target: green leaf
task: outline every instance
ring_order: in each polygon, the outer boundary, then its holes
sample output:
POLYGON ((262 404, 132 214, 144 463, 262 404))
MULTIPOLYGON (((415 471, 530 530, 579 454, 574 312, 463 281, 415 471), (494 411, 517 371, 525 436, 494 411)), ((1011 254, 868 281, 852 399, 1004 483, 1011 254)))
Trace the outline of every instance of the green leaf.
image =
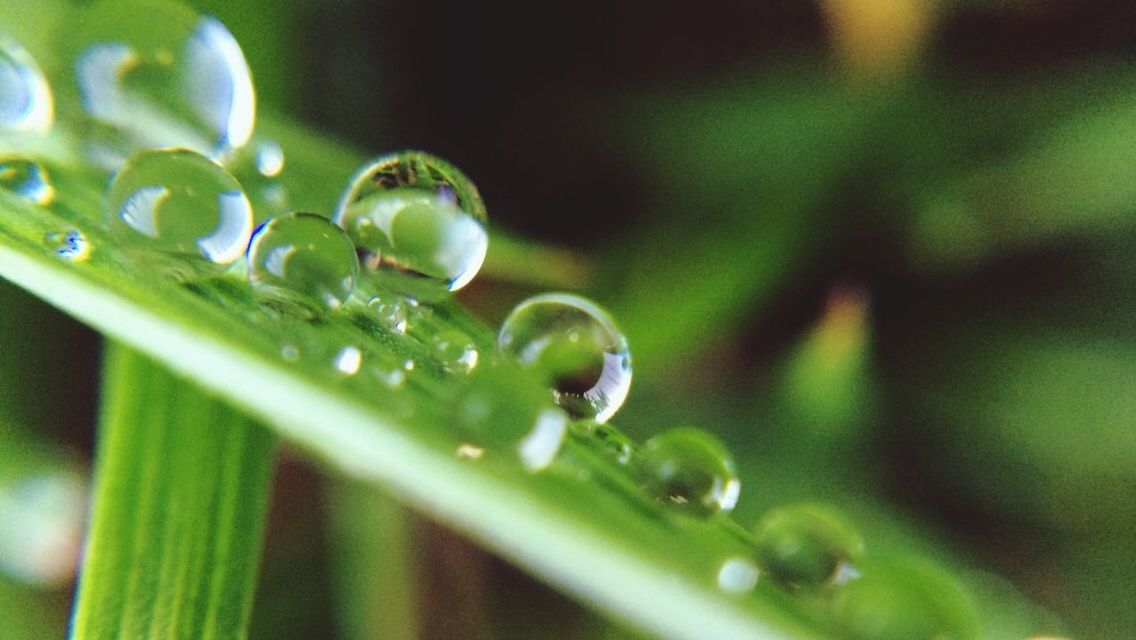
POLYGON ((250 613, 274 458, 274 440, 271 433, 217 399, 167 372, 164 367, 125 347, 110 346, 106 378, 108 386, 99 433, 93 518, 73 621, 73 637, 87 639, 134 637, 159 638, 243 638, 250 613))
MULTIPOLYGON (((48 208, 38 207, 0 191, 0 274, 109 336, 132 347, 264 421, 284 437, 342 473, 386 486, 399 500, 458 529, 499 554, 601 610, 661 635, 696 638, 810 637, 819 632, 805 610, 776 589, 760 587, 752 597, 732 598, 716 589, 716 569, 727 557, 748 555, 750 543, 731 521, 693 522, 674 518, 643 498, 626 473, 576 440, 566 443, 556 464, 537 475, 525 471, 513 450, 490 450, 481 461, 462 460, 454 453, 465 438, 451 427, 455 417, 449 399, 462 376, 448 373, 429 337, 442 332, 467 336, 488 360, 493 349, 492 331, 452 302, 413 310, 410 335, 389 331, 368 311, 364 300, 353 299, 335 314, 315 322, 275 315, 257 303, 239 270, 211 280, 182 285, 133 266, 102 226, 102 177, 76 165, 64 130, 52 137, 58 148, 38 155, 52 175, 59 198, 48 208), (46 232, 80 228, 93 248, 87 261, 62 261, 43 241, 46 232), (346 376, 333 367, 334 356, 347 344, 361 349, 365 365, 358 375, 346 376), (384 384, 382 374, 399 370, 406 375, 402 385, 384 384), (281 354, 285 346, 298 357, 294 362, 281 354), (401 368, 407 360, 415 363, 412 372, 401 368)), ((264 129, 281 142, 289 158, 286 181, 296 202, 310 203, 327 213, 359 155, 286 126, 268 124, 264 129)))

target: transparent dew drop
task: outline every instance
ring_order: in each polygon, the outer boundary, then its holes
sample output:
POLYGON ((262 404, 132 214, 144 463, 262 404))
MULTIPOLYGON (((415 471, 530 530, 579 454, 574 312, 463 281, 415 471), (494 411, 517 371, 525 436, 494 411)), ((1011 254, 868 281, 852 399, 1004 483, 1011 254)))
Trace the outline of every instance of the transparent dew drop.
POLYGON ((432 339, 433 349, 444 369, 450 373, 467 374, 477 365, 479 358, 479 353, 470 338, 461 332, 453 330, 441 330, 432 339))
POLYGON ((76 229, 72 229, 65 231, 51 231, 44 234, 44 245, 61 259, 76 262, 84 261, 90 257, 91 247, 89 242, 82 232, 76 229))
POLYGON ((841 587, 834 599, 833 612, 841 637, 851 640, 976 640, 982 636, 982 626, 972 598, 957 581, 941 569, 925 561, 899 557, 878 557, 863 560, 861 577, 841 587))
POLYGON ((54 106, 52 93, 43 73, 27 50, 10 36, 0 33, 0 134, 43 133, 50 129, 54 120, 54 106))
POLYGON ((353 246, 341 228, 320 215, 310 213, 296 212, 271 219, 259 226, 253 235, 248 248, 247 264, 249 281, 260 297, 268 302, 288 306, 295 305, 312 312, 338 308, 352 294, 360 268, 353 246))
POLYGON ((50 204, 55 199, 55 191, 47 172, 39 163, 21 158, 0 158, 0 189, 11 193, 29 202, 42 206, 50 204))
POLYGON ((862 539, 844 517, 831 508, 820 504, 803 503, 784 506, 771 510, 761 517, 755 528, 755 556, 760 566, 775 580, 784 585, 813 588, 832 583, 842 567, 859 559, 863 551, 862 539))
POLYGON ((722 591, 732 594, 740 594, 749 592, 755 587, 759 579, 759 570, 748 559, 734 557, 726 560, 719 568, 717 576, 717 584, 722 591))
POLYGON ((374 286, 428 301, 438 300, 468 284, 481 267, 488 247, 487 218, 484 204, 474 184, 452 165, 430 154, 418 151, 406 151, 380 157, 365 165, 354 177, 338 203, 334 220, 347 231, 374 286))
POLYGON ((362 352, 358 347, 351 345, 343 348, 338 352, 334 358, 333 365, 336 371, 346 376, 353 376, 359 372, 362 365, 362 352))
POLYGON ((554 293, 538 295, 523 302, 510 313, 501 326, 497 340, 499 349, 525 367, 535 370, 550 385, 555 401, 573 416, 605 422, 621 407, 629 391, 632 373, 630 353, 626 339, 605 311, 586 299, 571 294, 554 293))
POLYGON ((511 363, 487 362, 485 366, 479 367, 463 379, 464 383, 456 386, 449 402, 452 423, 457 429, 463 443, 486 449, 488 456, 494 451, 507 451, 528 471, 535 472, 548 466, 555 460, 567 432, 569 421, 564 413, 550 404, 543 389, 511 363))
POLYGON ((267 178, 271 178, 279 176, 283 170, 285 162, 285 157, 283 149, 277 142, 270 140, 266 140, 257 143, 255 152, 256 168, 261 175, 267 178))
POLYGON ((160 0, 118 0, 93 3, 75 23, 79 26, 68 37, 74 51, 73 68, 78 96, 87 119, 88 147, 95 162, 108 169, 116 169, 135 149, 174 146, 189 148, 216 160, 248 142, 255 124, 255 95, 249 68, 238 43, 222 24, 211 17, 203 17, 181 4, 160 0))
POLYGON ((657 435, 647 441, 638 451, 635 460, 635 473, 648 494, 680 512, 697 517, 708 517, 718 513, 731 511, 736 504, 740 490, 740 485, 731 456, 718 440, 706 432, 692 428, 676 428, 657 435))
POLYGON ((292 362, 298 361, 300 357, 300 350, 296 345, 290 344, 286 344, 281 347, 280 352, 281 356, 285 361, 292 362))
POLYGON ((583 443, 620 464, 627 464, 631 460, 635 450, 634 442, 619 430, 608 424, 602 424, 589 420, 577 420, 570 425, 572 430, 583 443))
POLYGON ((252 215, 250 205, 238 182, 221 166, 192 151, 180 149, 138 151, 115 177, 108 192, 107 209, 110 230, 122 247, 142 261, 159 265, 169 274, 181 278, 219 273, 243 254, 248 244, 252 229, 252 215))
POLYGON ((406 334, 408 327, 408 314, 407 305, 401 297, 389 293, 372 297, 368 302, 368 306, 382 326, 397 334, 406 334))
POLYGON ((254 140, 250 144, 229 154, 224 160, 224 165, 240 182, 253 206, 254 218, 257 223, 289 212, 290 194, 280 178, 284 168, 285 160, 284 151, 278 143, 270 140, 254 140))

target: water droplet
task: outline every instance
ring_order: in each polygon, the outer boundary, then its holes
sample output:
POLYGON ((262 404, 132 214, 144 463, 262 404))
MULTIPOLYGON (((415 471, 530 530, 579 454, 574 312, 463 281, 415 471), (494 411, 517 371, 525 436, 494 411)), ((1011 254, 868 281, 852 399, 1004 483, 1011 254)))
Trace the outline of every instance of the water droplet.
POLYGON ((498 348, 525 366, 534 369, 551 385, 555 401, 573 415, 604 423, 622 406, 630 387, 632 371, 627 341, 606 312, 590 301, 570 294, 553 293, 535 296, 518 305, 503 322, 498 337, 498 348))
POLYGON ((832 581, 843 563, 854 561, 862 554, 863 544, 859 536, 843 516, 824 505, 806 503, 780 507, 767 512, 755 526, 755 551, 758 564, 779 583, 800 587, 818 587, 832 581))
POLYGON ((181 277, 195 273, 217 273, 239 258, 247 247, 252 229, 252 215, 250 205, 239 184, 224 168, 195 152, 181 149, 143 151, 134 155, 112 181, 108 197, 108 217, 111 231, 136 257, 162 262, 169 273, 181 277))
POLYGON ((406 359, 403 363, 403 370, 407 371, 407 372, 415 370, 415 361, 411 359, 406 359))
POLYGON ((862 577, 843 586, 835 598, 834 611, 843 638, 851 640, 973 640, 981 637, 982 626, 971 598, 956 581, 942 570, 924 561, 905 558, 876 558, 864 561, 862 577))
POLYGON ((49 86, 42 72, 30 54, 17 41, 6 35, 0 33, 0 133, 45 132, 51 128, 54 117, 53 97, 49 86))
POLYGON ((650 495, 669 504, 681 512, 706 518, 719 512, 730 512, 736 504, 740 490, 740 485, 732 459, 723 445, 709 433, 693 428, 677 428, 661 433, 648 440, 638 452, 635 466, 638 477, 650 495))
POLYGON ((60 258, 77 262, 84 261, 89 257, 91 249, 88 240, 79 230, 73 229, 66 231, 52 231, 44 234, 44 244, 60 258))
POLYGON ((457 168, 425 152, 407 151, 380 157, 365 166, 356 174, 337 206, 334 220, 346 230, 356 245, 362 262, 376 286, 424 300, 437 300, 469 283, 481 267, 488 245, 485 207, 475 186, 457 168))
POLYGON ((275 141, 268 140, 257 143, 256 148, 256 166, 258 171, 262 176, 270 178, 279 176, 284 167, 285 161, 285 156, 282 147, 275 141))
POLYGON ((20 158, 2 158, 0 162, 0 188, 23 198, 42 207, 54 201, 55 191, 46 170, 38 163, 20 158))
POLYGON ((80 26, 69 38, 75 49, 74 69, 80 101, 89 120, 94 161, 109 169, 115 169, 134 149, 173 146, 189 148, 217 160, 233 149, 247 144, 255 124, 255 96, 249 68, 239 45, 223 24, 210 17, 201 17, 181 4, 157 0, 130 0, 95 3, 76 22, 80 26))
POLYGON ((457 458, 469 460, 480 460, 485 454, 484 448, 467 443, 460 444, 456 450, 457 458))
POLYGON ((548 401, 546 392, 513 364, 490 361, 463 378, 465 383, 456 387, 450 403, 453 416, 452 423, 458 430, 464 442, 487 448, 499 446, 504 450, 515 451, 525 469, 533 471, 546 467, 556 457, 568 427, 568 418, 548 401))
POLYGON ((379 381, 385 386, 393 390, 401 388, 405 382, 406 378, 406 371, 400 368, 380 368, 375 370, 375 374, 379 381))
POLYGON ((299 360, 300 354, 300 349, 296 346, 291 344, 287 344, 282 347, 280 352, 283 359, 289 362, 295 362, 299 360))
POLYGON ((338 308, 351 294, 354 288, 359 268, 353 245, 341 228, 322 216, 310 213, 291 213, 265 222, 254 232, 248 250, 248 279, 257 292, 266 301, 288 305, 297 305, 310 311, 338 308))
POLYGON ((577 434, 585 444, 607 456, 620 464, 627 464, 633 456, 635 447, 631 439, 611 425, 598 423, 590 420, 580 420, 572 424, 573 432, 577 434))
POLYGON ((333 363, 336 370, 345 375, 350 376, 355 375, 360 370, 362 362, 362 352, 358 347, 352 346, 347 346, 340 350, 336 355, 333 363))
POLYGON ((454 330, 442 330, 433 337, 433 346, 439 360, 446 371, 452 373, 468 373, 478 364, 479 354, 474 344, 465 334, 454 330))
POLYGON ((408 326, 408 317, 407 306, 403 299, 392 294, 385 294, 372 297, 367 306, 372 310, 379 322, 394 333, 405 334, 408 326))
POLYGON ((759 579, 759 571, 750 561, 743 558, 734 557, 726 560, 719 569, 717 576, 717 583, 720 589, 731 594, 739 594, 751 591, 756 585, 759 579))

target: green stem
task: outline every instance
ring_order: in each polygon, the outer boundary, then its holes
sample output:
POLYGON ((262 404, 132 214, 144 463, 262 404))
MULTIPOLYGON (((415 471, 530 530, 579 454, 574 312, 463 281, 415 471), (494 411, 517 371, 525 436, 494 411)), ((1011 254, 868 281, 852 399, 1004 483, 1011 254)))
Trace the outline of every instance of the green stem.
POLYGON ((86 639, 119 638, 169 638, 220 639, 244 637, 252 603, 274 460, 274 437, 254 422, 126 346, 110 345, 106 362, 104 403, 99 427, 92 522, 72 623, 72 637, 86 639))

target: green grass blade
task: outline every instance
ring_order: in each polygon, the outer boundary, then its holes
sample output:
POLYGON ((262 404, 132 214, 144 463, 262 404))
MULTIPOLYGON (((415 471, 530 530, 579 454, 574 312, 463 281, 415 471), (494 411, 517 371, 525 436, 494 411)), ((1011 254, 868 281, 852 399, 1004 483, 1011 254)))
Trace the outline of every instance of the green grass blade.
POLYGON ((106 379, 108 385, 100 427, 93 520, 73 620, 73 637, 83 639, 125 638, 220 639, 243 637, 250 612, 274 458, 274 440, 271 433, 217 399, 167 372, 164 368, 127 347, 110 347, 106 379))

